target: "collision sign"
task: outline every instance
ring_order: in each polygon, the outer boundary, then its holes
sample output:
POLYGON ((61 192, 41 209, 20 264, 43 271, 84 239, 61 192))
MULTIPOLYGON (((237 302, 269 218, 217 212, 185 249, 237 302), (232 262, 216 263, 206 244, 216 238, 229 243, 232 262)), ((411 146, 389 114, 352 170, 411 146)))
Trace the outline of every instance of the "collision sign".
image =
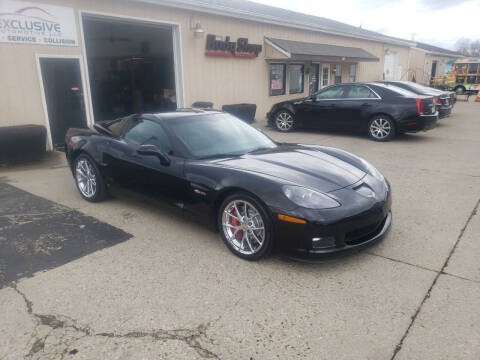
POLYGON ((5 43, 19 43, 53 45, 78 46, 77 37, 75 16, 72 8, 19 1, 5 0, 0 0, 0 42, 5 43))

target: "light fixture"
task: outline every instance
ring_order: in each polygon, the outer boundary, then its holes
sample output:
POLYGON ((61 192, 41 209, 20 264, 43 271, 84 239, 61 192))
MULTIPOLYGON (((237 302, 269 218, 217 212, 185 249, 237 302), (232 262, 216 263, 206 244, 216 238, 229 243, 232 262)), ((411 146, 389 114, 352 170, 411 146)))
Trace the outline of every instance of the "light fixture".
POLYGON ((194 27, 192 29, 193 32, 195 37, 198 38, 202 38, 205 32, 205 31, 202 27, 200 23, 196 23, 194 27))

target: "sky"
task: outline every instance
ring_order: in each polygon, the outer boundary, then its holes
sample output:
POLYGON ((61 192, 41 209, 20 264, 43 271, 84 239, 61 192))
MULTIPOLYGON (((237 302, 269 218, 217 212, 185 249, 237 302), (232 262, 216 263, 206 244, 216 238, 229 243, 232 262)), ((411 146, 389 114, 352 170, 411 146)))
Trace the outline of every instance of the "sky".
POLYGON ((331 19, 388 35, 411 40, 413 36, 415 40, 450 49, 455 50, 455 43, 459 38, 466 37, 473 40, 480 39, 480 0, 331 0, 252 0, 256 2, 331 19))

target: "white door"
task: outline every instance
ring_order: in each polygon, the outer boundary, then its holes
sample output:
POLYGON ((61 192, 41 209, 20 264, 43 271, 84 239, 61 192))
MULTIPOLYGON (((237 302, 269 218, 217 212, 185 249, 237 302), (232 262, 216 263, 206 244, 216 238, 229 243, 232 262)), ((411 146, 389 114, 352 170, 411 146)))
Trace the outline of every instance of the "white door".
POLYGON ((321 71, 321 79, 320 88, 322 88, 328 86, 330 83, 330 64, 322 64, 321 71))
POLYGON ((384 61, 384 74, 385 80, 398 80, 397 75, 398 54, 393 52, 389 52, 391 53, 385 54, 384 61))

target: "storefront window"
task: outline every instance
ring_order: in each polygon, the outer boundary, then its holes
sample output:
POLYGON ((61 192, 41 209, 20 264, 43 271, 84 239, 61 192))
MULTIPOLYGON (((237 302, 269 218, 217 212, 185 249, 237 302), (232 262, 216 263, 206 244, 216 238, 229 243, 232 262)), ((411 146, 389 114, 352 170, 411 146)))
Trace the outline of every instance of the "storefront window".
POLYGON ((336 64, 335 67, 335 74, 334 83, 337 84, 341 83, 342 81, 342 65, 340 64, 336 64))
POLYGON ((286 86, 285 87, 286 73, 286 64, 270 64, 270 96, 283 95, 285 94, 285 90, 286 86))
POLYGON ((355 82, 356 80, 356 75, 357 65, 355 64, 350 64, 349 81, 350 82, 355 82))
POLYGON ((289 89, 290 94, 303 93, 304 89, 304 65, 300 64, 291 64, 289 67, 289 71, 290 91, 289 89))

